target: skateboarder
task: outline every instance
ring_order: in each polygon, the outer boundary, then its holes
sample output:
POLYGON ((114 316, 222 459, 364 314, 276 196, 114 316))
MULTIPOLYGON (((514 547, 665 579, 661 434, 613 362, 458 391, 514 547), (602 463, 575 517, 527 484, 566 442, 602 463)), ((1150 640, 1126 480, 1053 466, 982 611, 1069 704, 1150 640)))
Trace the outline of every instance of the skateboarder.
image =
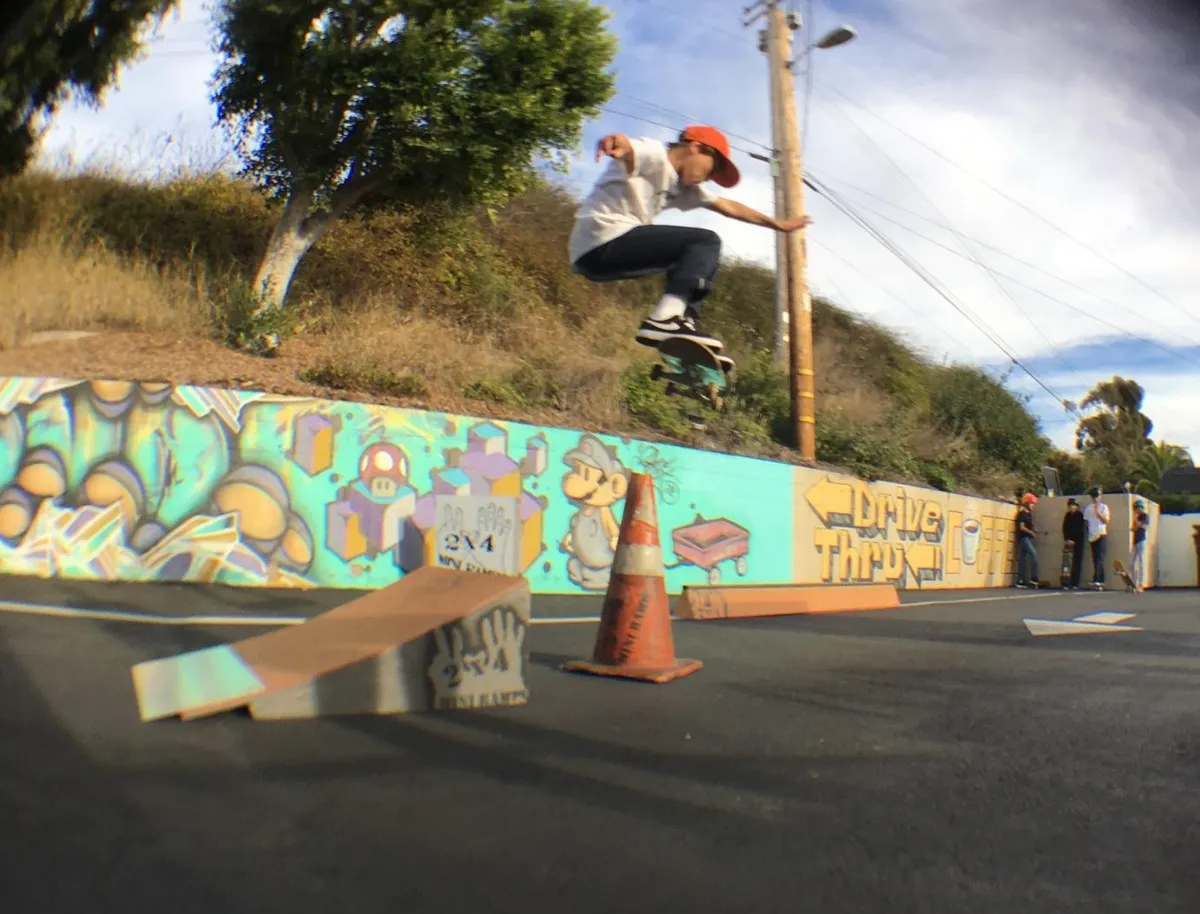
POLYGON ((573 271, 596 283, 665 273, 665 293, 636 333, 638 343, 655 347, 668 338, 683 337, 715 350, 724 370, 732 368, 732 360, 722 353, 724 342, 700 330, 698 323, 699 303, 710 293, 720 265, 721 239, 714 231, 697 227, 651 224, 667 207, 683 211, 707 209, 736 220, 782 232, 793 232, 811 223, 809 216, 780 221, 703 187, 709 179, 724 189, 736 186, 741 178, 724 134, 712 126, 688 126, 671 145, 650 138, 611 134, 597 142, 596 161, 605 155, 613 158, 578 211, 568 248, 573 271))
POLYGON ((1028 586, 1037 587, 1039 582, 1038 567, 1038 560, 1035 541, 1035 531, 1033 517, 1033 510, 1038 500, 1034 493, 1026 493, 1022 498, 1017 517, 1019 550, 1018 561, 1018 579, 1015 585, 1018 588, 1024 588, 1028 586), (1025 573, 1027 559, 1030 566, 1030 574, 1027 579, 1025 573))
POLYGON ((1092 561, 1092 575, 1091 586, 1102 590, 1105 580, 1105 570, 1104 565, 1108 527, 1112 515, 1107 505, 1100 501, 1101 491, 1097 485, 1089 489, 1090 503, 1084 508, 1083 512, 1092 561))
POLYGON ((1067 510, 1063 518, 1062 527, 1064 546, 1071 549, 1071 562, 1068 589, 1079 589, 1084 551, 1083 547, 1086 537, 1086 523, 1075 498, 1069 498, 1067 504, 1067 510))

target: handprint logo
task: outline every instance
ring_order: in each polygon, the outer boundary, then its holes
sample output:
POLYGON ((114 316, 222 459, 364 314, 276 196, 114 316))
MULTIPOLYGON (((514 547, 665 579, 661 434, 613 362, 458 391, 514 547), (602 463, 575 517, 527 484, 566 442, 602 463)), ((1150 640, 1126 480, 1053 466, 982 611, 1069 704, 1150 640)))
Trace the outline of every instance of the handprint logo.
POLYGON ((467 529, 466 513, 461 505, 447 503, 443 508, 438 537, 438 563, 463 570, 505 573, 517 573, 517 569, 507 567, 510 563, 510 549, 514 523, 509 511, 503 505, 490 501, 477 507, 474 529, 467 529))
POLYGON ((523 652, 528 627, 512 610, 500 607, 479 621, 479 639, 481 650, 468 650, 463 624, 456 625, 447 640, 445 627, 434 631, 436 651, 429 669, 429 676, 435 692, 435 706, 439 708, 475 707, 513 703, 516 698, 523 700, 526 694, 523 652))

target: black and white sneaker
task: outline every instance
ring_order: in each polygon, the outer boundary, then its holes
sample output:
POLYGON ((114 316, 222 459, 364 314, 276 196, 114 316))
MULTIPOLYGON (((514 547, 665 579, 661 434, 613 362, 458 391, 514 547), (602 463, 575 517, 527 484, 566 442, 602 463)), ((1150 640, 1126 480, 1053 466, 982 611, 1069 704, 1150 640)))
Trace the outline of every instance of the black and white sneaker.
POLYGON ((694 316, 686 314, 660 321, 649 318, 642 322, 636 334, 636 341, 647 346, 656 347, 668 339, 679 338, 691 340, 719 353, 725 348, 723 342, 700 331, 694 316))

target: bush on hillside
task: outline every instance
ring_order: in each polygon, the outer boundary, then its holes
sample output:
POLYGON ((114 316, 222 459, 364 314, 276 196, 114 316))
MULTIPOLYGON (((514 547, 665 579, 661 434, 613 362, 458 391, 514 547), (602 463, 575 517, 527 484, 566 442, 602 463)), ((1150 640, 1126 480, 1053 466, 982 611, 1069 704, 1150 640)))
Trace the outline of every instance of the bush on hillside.
MULTIPOLYGON (((631 341, 638 322, 661 291, 655 279, 594 286, 570 273, 565 255, 575 201, 562 189, 544 182, 492 213, 400 208, 344 219, 305 257, 293 286, 294 311, 280 359, 294 366, 294 376, 339 391, 417 399, 423 406, 466 410, 483 403, 503 414, 669 438, 685 443, 782 458, 791 439, 788 377, 771 362, 775 278, 758 265, 729 261, 705 307, 705 323, 724 338, 739 367, 728 410, 698 433, 687 416, 697 408, 648 379, 654 355, 631 341)), ((61 177, 35 172, 0 184, 0 284, 43 289, 36 309, 20 302, 1 317, 0 344, 32 329, 172 329, 180 335, 204 333, 223 343, 235 343, 251 332, 239 290, 249 280, 273 218, 271 205, 245 183, 218 175, 189 175, 151 184, 98 173, 61 177), (55 287, 46 277, 76 275, 85 266, 106 276, 77 295, 55 287), (136 274, 138 296, 128 294, 136 274)), ((1034 481, 1049 450, 1025 404, 974 367, 933 365, 891 331, 818 297, 813 312, 818 394, 818 460, 876 477, 1003 495, 1034 481)))

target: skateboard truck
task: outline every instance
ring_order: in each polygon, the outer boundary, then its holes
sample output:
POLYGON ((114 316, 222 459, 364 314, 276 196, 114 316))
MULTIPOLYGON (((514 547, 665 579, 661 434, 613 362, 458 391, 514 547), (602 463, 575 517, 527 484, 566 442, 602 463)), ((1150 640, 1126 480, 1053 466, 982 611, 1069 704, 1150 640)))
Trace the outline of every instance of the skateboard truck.
MULTIPOLYGON (((652 365, 650 376, 652 380, 667 380, 666 393, 670 396, 681 394, 706 402, 719 412, 723 404, 722 392, 728 385, 728 375, 731 368, 727 369, 712 350, 695 341, 681 338, 672 338, 662 342, 657 348, 663 363, 652 365)), ((692 422, 702 428, 701 424, 693 417, 692 422)))

